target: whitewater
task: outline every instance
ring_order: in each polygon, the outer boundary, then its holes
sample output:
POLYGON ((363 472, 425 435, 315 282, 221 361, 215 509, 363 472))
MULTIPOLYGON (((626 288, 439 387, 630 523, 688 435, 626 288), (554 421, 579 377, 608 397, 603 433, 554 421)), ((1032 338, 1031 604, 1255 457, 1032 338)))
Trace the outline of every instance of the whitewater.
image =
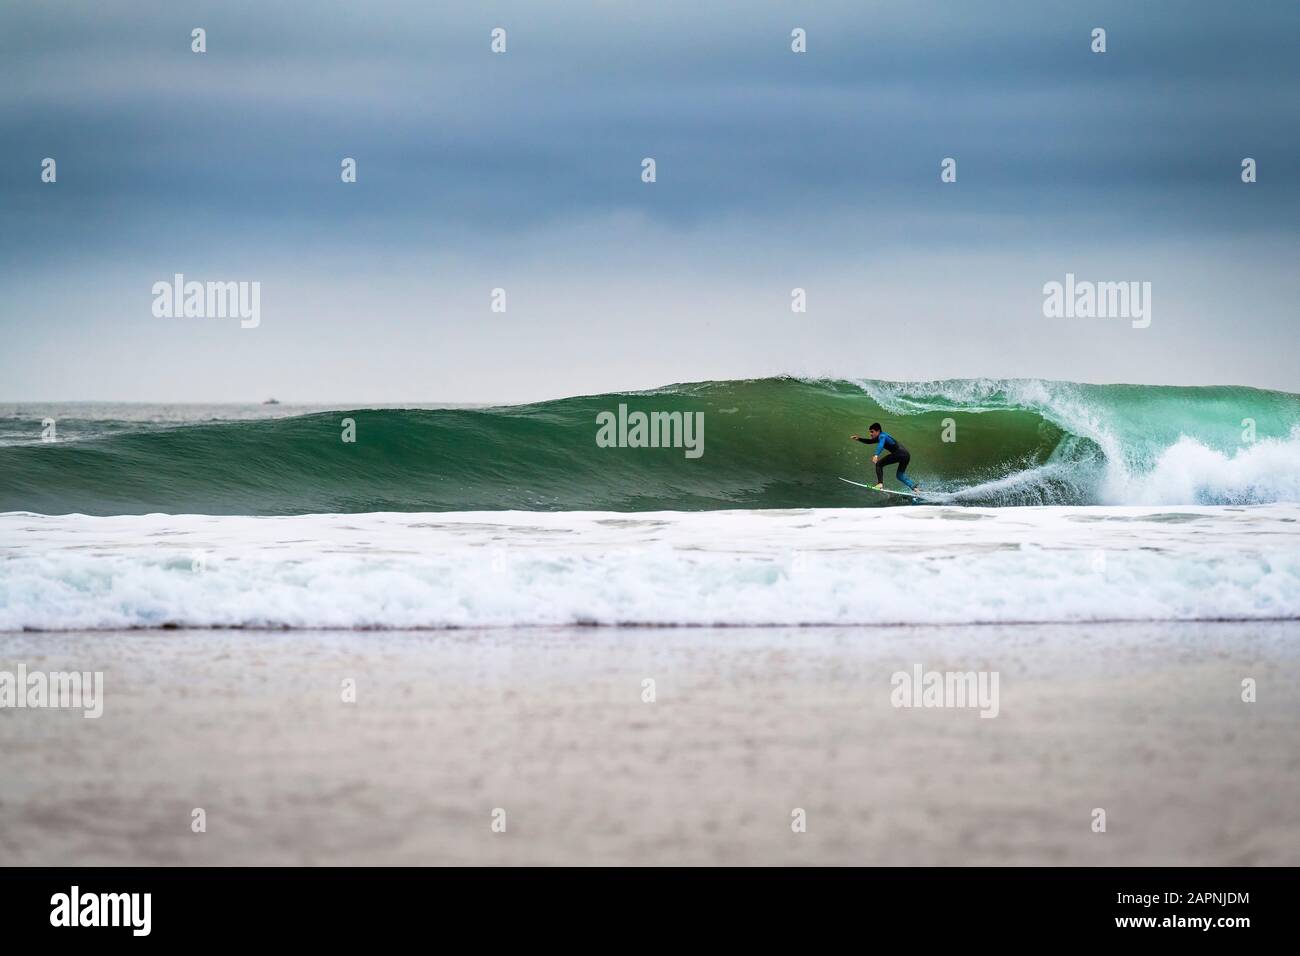
POLYGON ((1036 507, 1003 509, 909 506, 903 508, 627 513, 567 512, 393 513, 272 517, 0 514, 0 631, 186 627, 399 629, 592 625, 787 625, 1260 620, 1300 619, 1300 504, 1246 507, 1036 507))

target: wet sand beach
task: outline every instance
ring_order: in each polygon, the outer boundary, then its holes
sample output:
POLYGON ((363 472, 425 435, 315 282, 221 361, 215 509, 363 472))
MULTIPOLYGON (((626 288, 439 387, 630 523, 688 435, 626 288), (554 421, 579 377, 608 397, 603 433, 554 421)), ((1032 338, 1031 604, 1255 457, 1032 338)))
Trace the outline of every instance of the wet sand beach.
POLYGON ((782 628, 559 628, 397 632, 185 630, 0 634, 0 669, 104 671, 104 713, 96 720, 70 710, 0 709, 0 862, 8 865, 177 864, 1085 864, 1300 864, 1300 653, 1295 622, 1241 623, 782 628), (998 672, 998 716, 983 719, 974 708, 893 707, 891 674, 923 669, 998 672), (1256 681, 1257 702, 1240 699, 1245 678, 1256 681), (1093 832, 1094 809, 1105 809, 1106 832, 1093 832), (196 807, 206 814, 206 832, 191 831, 196 807), (791 830, 795 810, 805 811, 806 833, 791 830), (497 810, 504 810, 505 833, 492 830, 497 810), (343 701, 348 680, 355 682, 355 702, 343 701))

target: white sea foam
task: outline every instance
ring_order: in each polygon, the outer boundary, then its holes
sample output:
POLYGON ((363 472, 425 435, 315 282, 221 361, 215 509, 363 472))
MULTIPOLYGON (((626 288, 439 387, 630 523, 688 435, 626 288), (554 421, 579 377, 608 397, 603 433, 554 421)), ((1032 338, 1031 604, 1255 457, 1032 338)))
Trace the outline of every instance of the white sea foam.
POLYGON ((1264 439, 1228 453, 1212 448, 1193 438, 1184 436, 1162 452, 1148 471, 1140 476, 1114 476, 1103 491, 1106 500, 1143 504, 1165 504, 1190 501, 1222 503, 1270 501, 1300 501, 1300 428, 1287 439, 1264 439))
POLYGON ((1300 504, 1249 507, 1183 507, 1172 513, 1140 507, 979 509, 906 506, 892 509, 635 513, 484 513, 327 515, 270 518, 148 515, 115 517, 0 515, 0 630, 186 626, 395 628, 638 623, 671 625, 1258 619, 1300 619, 1300 504))

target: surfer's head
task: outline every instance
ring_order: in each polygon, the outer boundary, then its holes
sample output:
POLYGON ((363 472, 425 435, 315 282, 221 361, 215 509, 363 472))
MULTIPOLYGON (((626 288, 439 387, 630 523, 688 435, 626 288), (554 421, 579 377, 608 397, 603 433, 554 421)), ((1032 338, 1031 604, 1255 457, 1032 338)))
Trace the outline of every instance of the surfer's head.
POLYGON ((881 424, 877 422, 871 424, 869 427, 869 433, 872 438, 877 438, 882 430, 881 424))

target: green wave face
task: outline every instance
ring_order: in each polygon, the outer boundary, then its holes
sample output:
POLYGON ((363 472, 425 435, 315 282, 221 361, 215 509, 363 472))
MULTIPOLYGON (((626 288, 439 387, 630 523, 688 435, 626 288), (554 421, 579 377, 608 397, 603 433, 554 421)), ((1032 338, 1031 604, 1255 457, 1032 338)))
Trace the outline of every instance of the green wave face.
POLYGON ((877 419, 912 452, 911 476, 951 503, 985 505, 1055 504, 1244 503, 1300 499, 1300 395, 1235 387, 1200 388, 1082 385, 1031 380, 958 380, 920 384, 782 379, 687 384, 649 392, 585 396, 516 407, 427 410, 361 410, 163 427, 120 421, 60 421, 61 432, 81 438, 0 446, 0 511, 105 514, 158 512, 255 515, 387 511, 545 510, 656 510, 884 506, 907 502, 852 487, 835 479, 874 480, 868 446, 848 440, 877 419), (602 447, 597 441, 604 412, 617 416, 621 405, 634 412, 703 415, 702 455, 690 457, 684 447, 602 447), (356 442, 342 442, 342 419, 354 419, 356 442))

